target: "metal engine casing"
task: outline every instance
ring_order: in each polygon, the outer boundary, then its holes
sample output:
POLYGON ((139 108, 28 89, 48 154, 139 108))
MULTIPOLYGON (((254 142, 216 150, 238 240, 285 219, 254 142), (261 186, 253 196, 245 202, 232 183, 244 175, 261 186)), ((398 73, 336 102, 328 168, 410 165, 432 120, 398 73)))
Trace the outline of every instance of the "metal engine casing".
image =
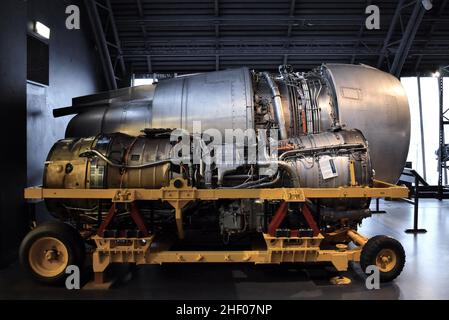
MULTIPOLYGON (((278 126, 285 126, 288 138, 308 133, 317 133, 338 128, 357 129, 361 130, 370 144, 372 165, 376 172, 376 178, 395 184, 401 173, 407 156, 410 137, 410 116, 407 97, 399 80, 392 75, 366 65, 325 64, 311 72, 301 73, 290 72, 281 76, 274 74, 270 75, 279 91, 282 103, 282 123, 274 123, 278 126)), ((66 137, 83 137, 106 133, 121 132, 132 135, 138 135, 143 128, 179 128, 191 130, 193 121, 201 121, 202 129, 215 128, 219 130, 257 128, 264 115, 256 112, 263 108, 273 109, 273 95, 261 73, 252 72, 247 68, 235 69, 199 74, 164 80, 152 86, 123 89, 107 94, 96 95, 74 99, 74 106, 78 107, 74 113, 78 113, 70 122, 67 128, 66 137)))
MULTIPOLYGON (((90 150, 96 150, 117 164, 121 163, 125 157, 128 165, 134 166, 170 158, 171 146, 167 138, 155 138, 149 139, 144 136, 134 137, 119 133, 85 138, 79 138, 63 139, 55 143, 48 155, 44 170, 43 187, 48 188, 80 189, 117 188, 123 187, 134 188, 160 188, 168 185, 170 180, 170 164, 166 163, 150 167, 130 170, 124 173, 120 167, 108 165, 102 158, 81 156, 90 150)), ((92 201, 85 199, 54 199, 45 201, 50 211, 64 217, 69 209, 76 209, 88 210, 97 206, 97 201, 92 201)))
POLYGON ((292 165, 300 178, 300 182, 301 186, 313 188, 333 188, 341 186, 351 186, 350 170, 349 169, 351 160, 354 165, 355 174, 354 178, 357 185, 364 186, 372 186, 373 174, 367 141, 360 130, 353 130, 342 130, 334 132, 328 132, 317 134, 311 134, 292 139, 300 148, 289 156, 288 152, 281 158, 292 165), (333 172, 324 173, 323 165, 328 161, 333 172))
MULTIPOLYGON (((178 77, 161 81, 155 85, 129 88, 73 99, 73 106, 63 111, 61 115, 76 114, 67 127, 66 138, 56 143, 49 154, 44 174, 44 188, 160 188, 169 184, 170 178, 181 177, 197 188, 279 188, 288 187, 331 188, 354 185, 364 187, 372 186, 374 178, 395 184, 400 175, 407 155, 410 136, 410 117, 407 98, 399 80, 389 74, 365 65, 325 64, 309 72, 299 73, 286 66, 280 66, 278 74, 258 72, 243 68, 178 77), (173 163, 172 158, 177 142, 166 137, 147 135, 149 131, 181 129, 187 131, 193 141, 195 122, 200 122, 202 132, 212 129, 226 136, 226 130, 266 132, 276 128, 280 141, 270 135, 265 138, 257 137, 257 148, 267 149, 267 142, 276 141, 276 159, 258 156, 256 163, 249 163, 243 155, 234 163, 193 164, 189 162, 173 163), (272 163, 276 164, 274 171, 270 169, 272 163)), ((251 230, 260 230, 267 221, 264 211, 273 204, 262 206, 242 200, 221 204, 215 208, 221 232, 228 235, 251 230)), ((316 205, 322 221, 350 220, 357 223, 369 214, 369 199, 343 199, 321 199, 316 205)), ((61 200, 47 201, 49 209, 63 216, 72 211, 94 210, 96 203, 88 200, 61 200)), ((220 144, 216 150, 243 150, 249 147, 249 139, 242 142, 220 144)), ((170 216, 171 209, 162 206, 165 215, 170 216)))

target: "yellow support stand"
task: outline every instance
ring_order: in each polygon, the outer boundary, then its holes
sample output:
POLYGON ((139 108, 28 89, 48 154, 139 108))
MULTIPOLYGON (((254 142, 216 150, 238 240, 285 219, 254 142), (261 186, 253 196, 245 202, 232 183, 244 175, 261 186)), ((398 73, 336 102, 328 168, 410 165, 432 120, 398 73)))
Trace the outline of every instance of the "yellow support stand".
MULTIPOLYGON (((361 248, 369 239, 346 227, 331 234, 319 234, 314 237, 274 237, 263 233, 266 247, 260 250, 234 251, 170 251, 170 243, 157 243, 154 236, 139 238, 104 238, 97 235, 90 238, 96 242, 96 248, 92 255, 93 267, 97 280, 101 282, 103 271, 112 263, 156 264, 169 263, 244 263, 267 264, 314 262, 329 262, 339 271, 347 271, 349 261, 360 261, 361 248), (329 250, 320 249, 321 242, 325 237, 351 241, 357 246, 349 250, 346 245, 337 245, 335 249, 329 250)), ((351 168, 351 186, 334 188, 286 188, 264 189, 199 189, 188 186, 187 181, 178 179, 172 181, 168 187, 156 189, 48 189, 37 187, 25 189, 25 199, 53 199, 57 198, 66 199, 106 199, 116 202, 126 203, 139 200, 158 200, 168 202, 175 210, 175 215, 179 238, 184 238, 184 232, 182 222, 182 210, 189 202, 197 200, 244 199, 276 200, 290 202, 304 202, 308 199, 331 198, 376 198, 380 197, 401 198, 407 197, 409 192, 406 187, 393 185, 385 182, 375 180, 372 187, 361 187, 355 185, 354 168, 352 163, 351 168)), ((336 279, 335 283, 339 284, 347 282, 346 280, 336 279)))

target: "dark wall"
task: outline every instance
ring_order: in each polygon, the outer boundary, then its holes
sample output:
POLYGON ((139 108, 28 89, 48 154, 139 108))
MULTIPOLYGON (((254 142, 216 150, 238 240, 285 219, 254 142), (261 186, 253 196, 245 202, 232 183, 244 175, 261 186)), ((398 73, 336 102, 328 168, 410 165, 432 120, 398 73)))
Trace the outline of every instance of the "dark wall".
POLYGON ((28 0, 27 5, 29 26, 35 21, 43 23, 51 29, 51 34, 49 42, 49 87, 27 83, 28 96, 27 133, 28 147, 28 186, 38 185, 42 183, 43 164, 52 145, 58 140, 63 138, 66 126, 71 117, 53 118, 52 109, 69 106, 73 97, 94 93, 102 90, 102 76, 100 66, 94 46, 94 41, 91 37, 90 27, 87 14, 84 10, 83 1, 73 0, 68 1, 58 0, 28 0), (65 25, 67 16, 65 12, 67 6, 72 4, 79 5, 81 12, 81 30, 68 30, 65 25))
POLYGON ((22 0, 7 0, 1 2, 0 19, 0 103, 2 124, 0 126, 0 144, 1 148, 0 167, 0 266, 4 266, 12 260, 17 251, 17 245, 24 233, 26 224, 23 201, 23 188, 26 184, 26 2, 22 0))
POLYGON ((47 153, 55 141, 64 137, 65 127, 70 117, 54 119, 52 115, 52 109, 71 105, 72 97, 94 93, 103 90, 102 75, 90 30, 89 22, 82 1, 46 0, 3 0, 0 13, 0 103, 2 124, 0 126, 1 161, 0 172, 1 177, 0 194, 0 267, 8 264, 15 259, 19 243, 26 232, 28 223, 23 196, 23 188, 32 185, 42 184, 42 170, 47 153), (26 78, 27 54, 26 37, 36 19, 51 28, 51 36, 49 42, 49 85, 45 86, 29 83, 26 78), (65 26, 66 15, 65 8, 72 4, 80 5, 81 13, 81 30, 68 30, 65 26))

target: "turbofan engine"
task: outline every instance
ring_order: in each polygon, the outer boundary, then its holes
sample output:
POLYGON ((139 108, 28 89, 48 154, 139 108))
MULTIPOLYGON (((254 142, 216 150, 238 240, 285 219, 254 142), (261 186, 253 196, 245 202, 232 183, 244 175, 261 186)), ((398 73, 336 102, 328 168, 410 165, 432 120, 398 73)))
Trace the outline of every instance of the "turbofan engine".
MULTIPOLYGON (((171 180, 178 178, 199 189, 239 189, 297 187, 310 188, 333 188, 343 186, 372 186, 374 177, 394 183, 399 176, 407 154, 410 129, 408 105, 404 90, 396 78, 371 67, 348 65, 324 65, 309 73, 296 73, 287 66, 281 66, 277 75, 266 72, 257 72, 244 68, 180 77, 162 81, 156 85, 122 89, 107 93, 74 99, 73 107, 54 111, 56 115, 78 114, 69 122, 65 138, 57 142, 49 153, 44 172, 44 188, 90 189, 107 188, 145 188, 156 189, 168 186, 171 180)), ((212 225, 227 239, 232 235, 265 230, 279 203, 266 201, 223 200, 214 202, 196 202, 185 208, 184 223, 201 226, 212 225)), ((321 229, 328 231, 341 224, 355 226, 369 215, 369 199, 332 198, 308 203, 321 229)), ((109 204, 87 199, 47 199, 48 209, 63 219, 72 219, 82 223, 93 223, 101 220, 109 204)), ((148 202, 139 204, 144 217, 160 230, 169 230, 173 223, 173 208, 163 203, 148 202)), ((291 213, 284 227, 307 231, 307 223, 296 214, 302 205, 290 206, 291 213)), ((117 223, 126 224, 129 209, 125 206, 117 223)))

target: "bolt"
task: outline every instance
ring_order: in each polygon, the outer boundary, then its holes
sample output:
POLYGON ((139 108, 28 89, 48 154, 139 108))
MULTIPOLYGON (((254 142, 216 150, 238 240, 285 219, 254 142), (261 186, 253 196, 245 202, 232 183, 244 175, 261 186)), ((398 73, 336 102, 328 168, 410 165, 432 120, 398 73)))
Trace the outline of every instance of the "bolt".
POLYGON ((55 250, 51 249, 52 250, 47 250, 45 253, 45 258, 49 261, 51 261, 57 259, 57 252, 55 250))

